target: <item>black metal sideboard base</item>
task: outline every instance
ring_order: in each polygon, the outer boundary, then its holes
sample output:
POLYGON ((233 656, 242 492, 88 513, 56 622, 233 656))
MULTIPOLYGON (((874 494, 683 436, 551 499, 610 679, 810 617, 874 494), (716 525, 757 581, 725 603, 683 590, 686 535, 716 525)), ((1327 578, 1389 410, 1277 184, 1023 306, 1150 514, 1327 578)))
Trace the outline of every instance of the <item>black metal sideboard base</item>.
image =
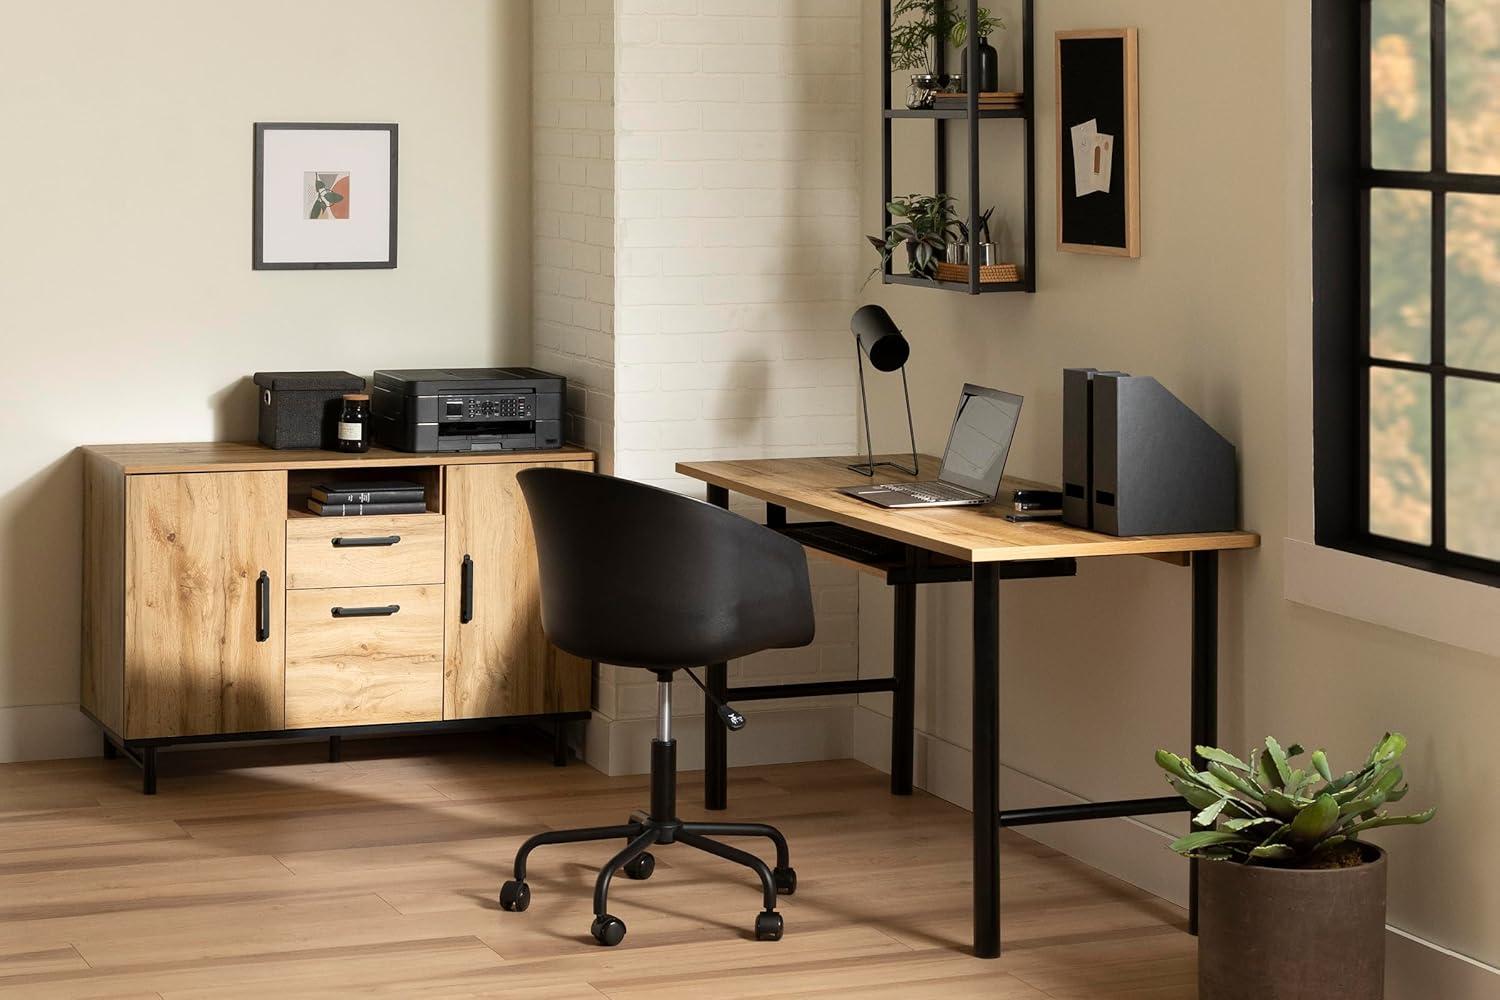
POLYGON ((473 719, 375 725, 350 726, 224 734, 213 734, 128 740, 121 737, 87 711, 82 711, 101 728, 103 757, 111 760, 122 754, 143 770, 142 790, 144 795, 155 795, 157 790, 157 755, 159 750, 180 746, 239 743, 272 740, 327 739, 329 762, 342 760, 342 741, 343 737, 366 738, 488 731, 518 725, 546 724, 550 727, 553 745, 553 764, 559 767, 566 766, 569 756, 566 723, 587 720, 591 714, 587 711, 473 719))

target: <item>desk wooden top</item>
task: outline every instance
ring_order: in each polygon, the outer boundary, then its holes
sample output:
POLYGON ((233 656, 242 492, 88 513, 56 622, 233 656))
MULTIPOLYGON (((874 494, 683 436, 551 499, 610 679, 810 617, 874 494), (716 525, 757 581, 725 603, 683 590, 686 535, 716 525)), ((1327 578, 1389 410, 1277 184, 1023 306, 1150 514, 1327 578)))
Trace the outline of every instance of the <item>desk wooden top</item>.
POLYGON ((254 442, 204 442, 198 443, 128 444, 84 447, 83 452, 118 467, 123 475, 233 471, 257 471, 306 468, 340 469, 532 462, 579 462, 593 460, 594 452, 571 445, 548 451, 413 453, 374 447, 359 455, 316 449, 272 449, 254 442))
MULTIPOLYGON (((1053 522, 1010 522, 1003 518, 1014 509, 1002 503, 973 507, 887 510, 836 492, 837 488, 872 481, 846 468, 850 463, 862 461, 862 456, 678 463, 677 473, 771 503, 969 562, 990 562, 1125 555, 1169 555, 1203 551, 1256 548, 1259 544, 1259 534, 1243 531, 1177 535, 1117 537, 1053 522)), ((877 469, 876 481, 934 479, 941 462, 933 456, 921 456, 919 467, 927 473, 915 478, 887 468, 877 469)), ((1008 476, 1001 485, 1003 490, 1042 485, 1008 476)), ((902 456, 877 456, 902 462, 902 456)))

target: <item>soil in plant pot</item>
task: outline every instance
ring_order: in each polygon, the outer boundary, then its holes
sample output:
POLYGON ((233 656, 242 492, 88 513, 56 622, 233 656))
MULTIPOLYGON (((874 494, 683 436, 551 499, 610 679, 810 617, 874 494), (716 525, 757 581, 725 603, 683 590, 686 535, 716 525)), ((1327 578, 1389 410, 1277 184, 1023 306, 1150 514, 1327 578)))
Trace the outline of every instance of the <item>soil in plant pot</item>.
POLYGON ((1345 844, 1330 852, 1317 863, 1305 866, 1314 869, 1339 869, 1356 867, 1373 861, 1375 857, 1367 857, 1363 845, 1353 844, 1345 844))

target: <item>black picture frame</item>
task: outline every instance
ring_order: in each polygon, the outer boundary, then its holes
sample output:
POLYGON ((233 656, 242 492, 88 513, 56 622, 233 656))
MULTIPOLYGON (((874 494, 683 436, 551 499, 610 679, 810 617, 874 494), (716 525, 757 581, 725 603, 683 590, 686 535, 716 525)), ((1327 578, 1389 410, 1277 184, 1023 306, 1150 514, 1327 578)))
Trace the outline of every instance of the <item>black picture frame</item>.
POLYGON ((254 124, 252 204, 252 270, 389 269, 397 268, 399 126, 394 123, 261 122, 254 124), (263 209, 264 189, 264 145, 267 131, 385 131, 389 133, 390 165, 389 218, 388 251, 384 261, 281 261, 267 262, 264 258, 263 209))

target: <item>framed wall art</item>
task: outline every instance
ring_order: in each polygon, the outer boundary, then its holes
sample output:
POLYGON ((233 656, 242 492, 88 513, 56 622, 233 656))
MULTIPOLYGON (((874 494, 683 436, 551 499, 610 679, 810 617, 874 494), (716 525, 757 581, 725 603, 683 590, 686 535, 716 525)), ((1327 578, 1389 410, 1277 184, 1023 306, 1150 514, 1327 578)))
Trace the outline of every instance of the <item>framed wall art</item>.
POLYGON ((254 138, 252 266, 256 270, 289 269, 395 268, 397 255, 398 126, 394 124, 255 123, 254 138))
POLYGON ((1138 44, 1137 29, 1059 31, 1056 36, 1058 250, 1138 258, 1141 254, 1138 44))

